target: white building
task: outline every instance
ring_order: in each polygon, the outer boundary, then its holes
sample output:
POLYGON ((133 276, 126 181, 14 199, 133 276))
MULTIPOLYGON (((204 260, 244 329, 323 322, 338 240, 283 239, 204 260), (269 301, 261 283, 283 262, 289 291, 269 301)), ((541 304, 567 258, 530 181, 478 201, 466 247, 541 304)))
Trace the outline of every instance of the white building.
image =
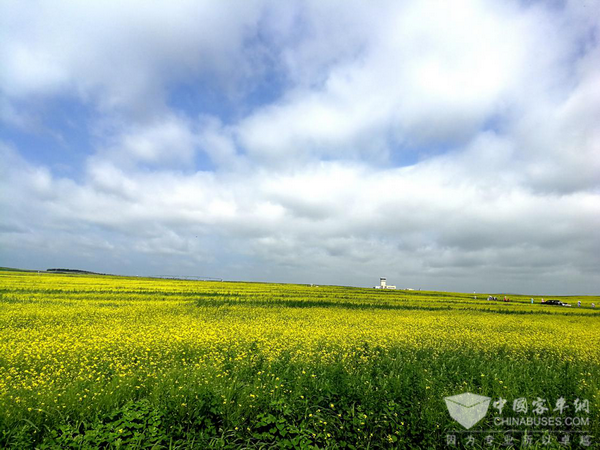
POLYGON ((387 280, 385 277, 381 277, 380 280, 380 284, 381 285, 373 287, 376 289, 396 289, 396 286, 388 285, 387 284, 387 280))

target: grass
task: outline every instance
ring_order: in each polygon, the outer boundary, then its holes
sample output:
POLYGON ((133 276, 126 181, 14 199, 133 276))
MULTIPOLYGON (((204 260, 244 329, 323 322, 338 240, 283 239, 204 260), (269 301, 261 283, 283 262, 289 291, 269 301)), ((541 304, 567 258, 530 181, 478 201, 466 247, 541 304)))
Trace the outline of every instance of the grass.
POLYGON ((599 303, 600 297, 556 297, 574 305, 581 299, 582 307, 561 308, 529 303, 530 296, 511 296, 510 303, 487 301, 487 293, 473 294, 378 290, 340 287, 191 281, 2 271, 0 275, 0 448, 8 448, 400 448, 444 448, 449 435, 456 436, 460 448, 472 435, 480 448, 502 448, 511 436, 519 447, 524 434, 533 434, 533 448, 566 448, 557 441, 568 435, 577 448, 581 436, 599 436, 600 384, 599 317, 591 302, 599 303), (450 418, 443 399, 466 391, 508 401, 502 413, 492 406, 484 419, 468 432, 450 418), (522 426, 498 427, 496 420, 532 416, 533 400, 550 409, 538 417, 578 415, 588 423, 582 425, 522 426), (518 413, 511 408, 517 398, 527 398, 530 414, 518 413), (552 411, 562 397, 571 408, 561 415, 552 411), (486 430, 498 430, 490 447, 483 441, 486 430), (575 414, 575 401, 588 400, 588 408, 575 414))

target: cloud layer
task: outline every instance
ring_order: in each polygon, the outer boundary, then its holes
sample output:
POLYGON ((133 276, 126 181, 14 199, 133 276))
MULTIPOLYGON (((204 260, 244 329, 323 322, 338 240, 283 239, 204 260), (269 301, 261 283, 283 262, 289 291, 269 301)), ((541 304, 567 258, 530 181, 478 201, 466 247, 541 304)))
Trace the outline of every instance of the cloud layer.
POLYGON ((134 3, 8 2, 0 10, 0 119, 0 208, 0 256, 2 264, 25 267, 67 266, 118 273, 199 275, 238 279, 371 285, 382 275, 401 287, 508 292, 598 293, 600 283, 600 128, 600 16, 597 3, 581 1, 551 6, 544 2, 390 2, 376 8, 364 2, 242 2, 234 9, 215 2, 134 3), (54 152, 31 154, 32 139, 47 140, 54 152), (67 111, 64 122, 55 118, 58 103, 67 111), (77 151, 81 158, 64 158, 65 148, 77 151))

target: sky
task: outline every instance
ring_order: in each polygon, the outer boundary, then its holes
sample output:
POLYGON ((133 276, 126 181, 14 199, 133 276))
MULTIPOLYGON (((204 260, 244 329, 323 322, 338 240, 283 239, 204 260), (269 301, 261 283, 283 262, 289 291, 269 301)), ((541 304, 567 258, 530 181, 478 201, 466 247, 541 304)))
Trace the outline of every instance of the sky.
POLYGON ((550 1, 321 1, 231 0, 129 1, 1 0, 0 13, 0 265, 30 269, 73 268, 116 274, 202 276, 236 280, 374 286, 381 275, 400 288, 457 291, 572 294, 600 294, 600 0, 550 1))

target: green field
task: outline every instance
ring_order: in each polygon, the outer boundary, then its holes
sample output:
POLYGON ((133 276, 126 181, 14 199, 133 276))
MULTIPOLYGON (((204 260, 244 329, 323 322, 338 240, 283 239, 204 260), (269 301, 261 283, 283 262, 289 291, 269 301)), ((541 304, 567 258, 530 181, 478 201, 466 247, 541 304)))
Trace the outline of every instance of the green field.
POLYGON ((590 303, 600 304, 600 297, 555 297, 543 293, 532 306, 529 296, 512 296, 509 303, 485 300, 489 293, 469 294, 256 283, 183 281, 103 276, 52 274, 1 270, 0 275, 0 448, 445 448, 453 435, 459 449, 474 441, 472 448, 521 448, 530 435, 533 448, 580 448, 589 435, 590 449, 600 444, 600 316, 590 303), (469 391, 493 399, 486 416, 468 431, 451 418, 443 398, 469 391), (561 419, 561 423, 498 425, 498 421, 529 418, 561 419), (540 297, 561 299, 572 304, 572 308, 540 305, 540 297), (527 412, 515 408, 518 399, 526 399, 527 412), (507 400, 501 412, 492 403, 507 400), (566 410, 554 411, 564 398, 566 410), (580 418, 579 423, 564 423, 571 418, 580 418), (568 435, 569 444, 560 443, 568 435))

